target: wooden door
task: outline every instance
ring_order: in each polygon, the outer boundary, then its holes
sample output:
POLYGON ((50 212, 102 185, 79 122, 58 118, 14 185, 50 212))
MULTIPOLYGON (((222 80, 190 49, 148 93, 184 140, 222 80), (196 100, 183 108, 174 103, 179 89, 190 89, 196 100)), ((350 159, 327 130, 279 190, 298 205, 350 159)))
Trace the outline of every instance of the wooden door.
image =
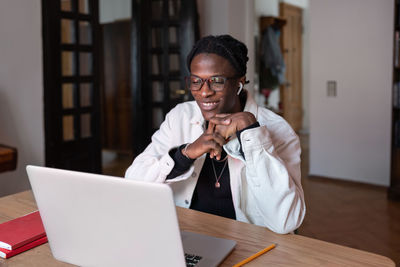
POLYGON ((98 0, 42 0, 44 59, 44 100, 45 130, 45 155, 46 166, 75 170, 101 173, 100 115, 99 81, 98 18, 98 0))
POLYGON ((101 25, 103 41, 102 58, 102 84, 101 88, 102 102, 102 144, 102 148, 124 153, 130 153, 132 150, 132 107, 130 69, 131 60, 130 49, 130 40, 131 20, 122 20, 101 25))
POLYGON ((280 87, 280 91, 283 116, 297 133, 302 127, 302 119, 303 115, 302 104, 302 9, 292 5, 284 3, 280 3, 280 16, 286 19, 287 23, 282 29, 281 45, 285 63, 286 65, 286 83, 280 87))

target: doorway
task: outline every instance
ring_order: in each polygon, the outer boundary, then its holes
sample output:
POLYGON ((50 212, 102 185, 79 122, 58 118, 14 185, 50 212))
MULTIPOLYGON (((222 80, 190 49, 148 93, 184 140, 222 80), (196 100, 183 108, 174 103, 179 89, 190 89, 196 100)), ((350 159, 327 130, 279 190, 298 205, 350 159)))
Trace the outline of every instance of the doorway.
POLYGON ((108 175, 123 177, 124 172, 133 160, 132 146, 132 106, 131 65, 131 35, 132 11, 131 1, 100 1, 99 10, 99 24, 101 49, 100 56, 100 71, 101 119, 101 137, 102 141, 101 145, 102 173, 108 175))
POLYGON ((188 99, 184 87, 184 78, 188 73, 184 59, 198 37, 197 9, 195 0, 110 1, 88 0, 42 0, 44 57, 44 75, 46 166, 74 170, 122 176, 134 157, 138 154, 149 144, 151 135, 158 129, 167 112, 178 103, 188 99))
MULTIPOLYGON (((189 74, 186 65, 186 57, 198 36, 197 9, 195 0, 154 0, 150 1, 131 1, 129 6, 120 7, 119 10, 132 10, 131 17, 114 17, 113 21, 104 24, 100 16, 102 35, 103 49, 102 58, 102 110, 103 118, 102 137, 103 173, 123 176, 125 171, 135 156, 142 152, 149 143, 152 135, 160 126, 168 112, 177 104, 187 100, 189 95, 185 90, 184 77, 189 74), (114 170, 121 170, 116 174, 114 170)), ((100 3, 100 14, 107 14, 103 10, 100 3)), ((114 9, 117 2, 113 3, 114 9)))
POLYGON ((282 29, 281 44, 281 48, 286 66, 286 74, 285 76, 286 82, 280 86, 280 91, 283 116, 297 133, 302 129, 303 110, 302 107, 302 21, 303 21, 301 8, 285 3, 280 3, 279 7, 280 17, 286 20, 286 24, 282 29))
MULTIPOLYGON (((259 16, 259 35, 256 36, 258 45, 256 49, 257 58, 256 67, 259 79, 258 80, 259 95, 257 97, 261 96, 259 104, 275 112, 285 118, 295 131, 299 132, 302 128, 303 111, 302 102, 302 43, 303 25, 302 20, 303 12, 302 8, 285 3, 279 3, 279 11, 277 6, 276 15, 265 16, 263 15, 259 16)), ((271 13, 271 5, 264 6, 265 2, 258 1, 260 9, 264 8, 263 13, 271 13)))

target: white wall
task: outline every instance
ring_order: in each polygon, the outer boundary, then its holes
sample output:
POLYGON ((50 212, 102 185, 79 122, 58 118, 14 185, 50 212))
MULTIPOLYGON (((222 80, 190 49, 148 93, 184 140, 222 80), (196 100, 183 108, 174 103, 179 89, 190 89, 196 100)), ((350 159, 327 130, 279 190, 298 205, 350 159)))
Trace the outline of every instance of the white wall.
POLYGON ((99 0, 99 22, 102 23, 108 23, 119 20, 129 19, 131 18, 132 10, 132 0, 99 0))
POLYGON ((258 20, 260 16, 279 16, 279 0, 271 0, 267 1, 263 0, 255 0, 255 15, 257 20, 256 22, 258 25, 258 20))
POLYGON ((280 0, 280 2, 282 2, 293 5, 297 6, 303 9, 304 9, 308 8, 309 4, 309 0, 280 0))
POLYGON ((44 165, 43 93, 42 46, 41 13, 41 0, 1 0, 0 5, 0 130, 0 142, 17 148, 18 154, 17 171, 0 173, 0 196, 28 189, 29 185, 25 169, 26 164, 44 165))
POLYGON ((262 16, 279 16, 279 3, 283 2, 284 3, 290 4, 301 8, 304 9, 308 8, 309 2, 309 0, 267 0, 269 1, 263 0, 255 0, 255 9, 256 15, 257 17, 262 16))
POLYGON ((310 7, 310 174, 351 180, 381 185, 389 185, 390 163, 391 107, 392 56, 393 48, 393 0, 310 0, 310 7), (327 97, 326 81, 337 80, 337 97, 327 97))

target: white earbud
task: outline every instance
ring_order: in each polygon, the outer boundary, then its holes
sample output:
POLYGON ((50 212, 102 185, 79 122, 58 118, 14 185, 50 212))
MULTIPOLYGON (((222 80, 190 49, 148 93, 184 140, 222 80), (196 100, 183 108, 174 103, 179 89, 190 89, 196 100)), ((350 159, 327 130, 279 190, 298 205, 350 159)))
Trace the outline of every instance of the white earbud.
POLYGON ((243 88, 243 83, 239 82, 239 89, 237 93, 237 95, 239 95, 243 88))

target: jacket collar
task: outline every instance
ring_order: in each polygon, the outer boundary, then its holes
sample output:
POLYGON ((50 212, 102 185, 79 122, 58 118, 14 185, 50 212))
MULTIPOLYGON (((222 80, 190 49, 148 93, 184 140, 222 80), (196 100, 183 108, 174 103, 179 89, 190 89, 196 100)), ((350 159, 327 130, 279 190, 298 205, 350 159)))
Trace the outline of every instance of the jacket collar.
POLYGON ((246 93, 247 97, 245 106, 244 111, 245 111, 252 113, 257 119, 258 107, 254 99, 250 93, 246 90, 246 93))
POLYGON ((200 109, 196 101, 192 101, 193 105, 195 106, 195 110, 194 115, 191 119, 190 122, 190 124, 194 125, 198 125, 202 126, 203 130, 205 127, 205 121, 204 117, 203 117, 200 109))

